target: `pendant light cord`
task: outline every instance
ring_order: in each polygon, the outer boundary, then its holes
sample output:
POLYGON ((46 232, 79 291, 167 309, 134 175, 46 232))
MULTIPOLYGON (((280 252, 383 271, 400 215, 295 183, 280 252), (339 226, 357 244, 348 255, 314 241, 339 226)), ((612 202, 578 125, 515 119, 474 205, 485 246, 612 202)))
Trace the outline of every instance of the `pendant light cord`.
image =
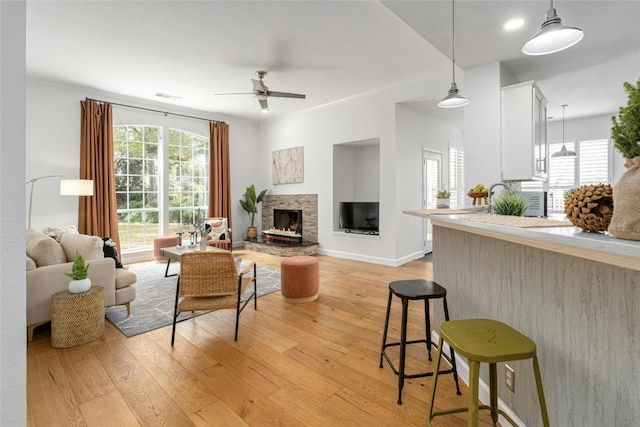
POLYGON ((453 81, 455 84, 455 0, 452 0, 452 61, 453 81))

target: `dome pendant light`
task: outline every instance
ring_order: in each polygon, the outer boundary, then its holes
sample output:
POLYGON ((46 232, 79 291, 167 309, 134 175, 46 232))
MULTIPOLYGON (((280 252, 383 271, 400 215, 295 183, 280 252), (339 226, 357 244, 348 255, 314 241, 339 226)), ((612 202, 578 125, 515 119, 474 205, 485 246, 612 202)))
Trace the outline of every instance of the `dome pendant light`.
POLYGON ((562 140, 563 144, 561 150, 551 155, 552 158, 559 157, 577 157, 577 155, 574 151, 570 151, 566 149, 565 142, 564 123, 565 119, 564 112, 565 107, 569 105, 565 104, 561 106, 563 110, 562 127, 562 140))
POLYGON ((555 8, 553 6, 553 0, 550 0, 551 5, 549 10, 547 10, 544 23, 543 21, 541 28, 535 35, 523 45, 522 52, 528 55, 544 55, 560 51, 568 48, 576 44, 583 38, 584 34, 580 28, 568 27, 561 24, 561 20, 557 15, 555 8))
POLYGON ((452 32, 453 36, 452 39, 453 45, 452 54, 452 58, 453 80, 447 96, 441 100, 438 104, 439 107, 444 108, 453 108, 460 107, 466 105, 470 103, 470 99, 465 97, 460 94, 455 81, 455 0, 452 0, 452 10, 453 8, 452 19, 453 23, 452 28, 453 28, 452 32))

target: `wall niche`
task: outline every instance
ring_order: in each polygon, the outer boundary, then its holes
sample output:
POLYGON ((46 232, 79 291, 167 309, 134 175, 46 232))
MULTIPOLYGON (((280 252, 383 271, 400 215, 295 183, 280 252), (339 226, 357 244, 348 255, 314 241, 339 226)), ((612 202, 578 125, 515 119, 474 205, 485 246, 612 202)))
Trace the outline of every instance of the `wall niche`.
POLYGON ((341 231, 339 217, 340 202, 379 202, 380 186, 380 143, 378 137, 364 140, 352 141, 333 145, 333 210, 334 216, 333 231, 341 231))

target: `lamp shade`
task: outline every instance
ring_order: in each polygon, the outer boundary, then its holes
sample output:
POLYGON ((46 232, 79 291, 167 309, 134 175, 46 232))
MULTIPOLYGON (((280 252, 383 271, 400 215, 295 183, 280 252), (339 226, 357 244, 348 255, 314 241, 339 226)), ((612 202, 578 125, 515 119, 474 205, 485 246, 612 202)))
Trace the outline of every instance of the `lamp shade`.
POLYGON ((62 179, 60 182, 60 195, 67 196, 93 196, 94 190, 93 180, 81 179, 62 179))
POLYGON ((438 104, 439 107, 444 108, 453 108, 460 107, 466 105, 470 103, 470 99, 460 95, 455 82, 452 82, 451 87, 449 91, 447 96, 441 100, 438 104))
POLYGON ((584 34, 580 28, 570 27, 561 24, 561 19, 557 16, 555 8, 547 10, 546 19, 541 26, 541 29, 530 39, 523 45, 522 52, 528 55, 542 55, 554 53, 568 48, 576 44, 583 38, 584 34))
POLYGON ((555 158, 558 157, 575 157, 578 155, 573 151, 569 151, 564 144, 563 144, 561 148, 558 152, 552 154, 551 157, 555 158))

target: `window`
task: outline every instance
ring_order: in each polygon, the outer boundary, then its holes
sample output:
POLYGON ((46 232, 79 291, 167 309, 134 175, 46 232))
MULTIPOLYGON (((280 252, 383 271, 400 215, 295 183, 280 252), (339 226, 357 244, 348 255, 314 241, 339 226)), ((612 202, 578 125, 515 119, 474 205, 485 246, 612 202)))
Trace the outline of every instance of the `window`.
POLYGON ((114 151, 117 209, 120 241, 123 253, 152 248, 154 238, 160 234, 162 218, 169 218, 170 230, 176 230, 194 222, 195 218, 203 219, 206 214, 208 195, 208 177, 209 143, 207 138, 193 133, 175 129, 168 129, 168 149, 163 150, 163 128, 159 126, 127 125, 114 127, 114 151), (168 163, 162 157, 163 152, 168 153, 168 163), (169 204, 163 203, 164 195, 168 195, 169 204), (164 163, 168 164, 168 170, 164 170, 164 163))
POLYGON ((158 181, 159 174, 158 151, 161 138, 160 128, 148 126, 114 126, 114 148, 116 195, 120 243, 123 252, 130 249, 148 246, 152 246, 154 237, 158 235, 159 228, 158 181))
POLYGON ((450 208, 454 209, 464 207, 465 201, 464 180, 464 151, 455 148, 449 147, 449 190, 451 194, 450 199, 450 208))
POLYGON ((208 186, 209 141, 203 137, 187 132, 171 129, 169 134, 169 221, 171 229, 177 228, 181 225, 190 224, 204 220, 207 212, 208 186))
MULTIPOLYGON (((549 168, 549 175, 547 183, 531 181, 522 183, 522 190, 535 191, 541 191, 545 189, 548 191, 548 211, 564 212, 564 191, 589 184, 610 183, 612 150, 612 145, 608 139, 600 140, 578 141, 564 142, 567 150, 576 152, 579 157, 550 157, 549 168)), ((549 153, 554 153, 560 150, 563 142, 549 143, 549 153)))

